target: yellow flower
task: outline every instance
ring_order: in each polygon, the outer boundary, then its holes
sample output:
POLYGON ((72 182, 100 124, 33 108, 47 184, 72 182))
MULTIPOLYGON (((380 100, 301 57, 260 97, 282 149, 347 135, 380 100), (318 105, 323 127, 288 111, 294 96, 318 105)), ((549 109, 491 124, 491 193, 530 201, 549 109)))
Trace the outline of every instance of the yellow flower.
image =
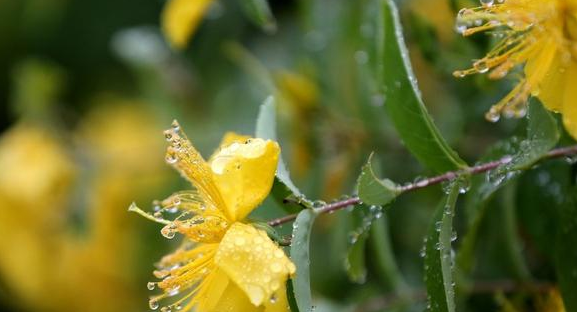
POLYGON ((175 48, 181 49, 185 47, 198 26, 204 15, 212 2, 212 0, 169 0, 162 13, 161 21, 163 30, 170 44, 175 48))
POLYGON ((194 189, 176 193, 156 205, 154 216, 144 213, 134 206, 130 208, 151 219, 165 224, 161 232, 166 238, 172 238, 177 233, 183 234, 185 239, 181 247, 161 260, 154 275, 163 281, 148 284, 150 290, 157 286, 164 292, 150 299, 150 308, 157 309, 162 299, 175 296, 171 304, 162 307, 161 311, 179 310, 188 311, 194 308, 196 312, 225 311, 288 311, 285 284, 287 277, 295 273, 295 266, 278 246, 263 231, 243 222, 247 215, 263 201, 271 190, 280 151, 278 144, 270 140, 255 139, 229 134, 224 137, 221 148, 206 162, 188 140, 176 120, 170 129, 165 131, 166 139, 170 142, 165 159, 193 185, 194 189), (163 213, 181 213, 172 221, 164 220, 163 213))
POLYGON ((487 113, 487 118, 492 121, 497 121, 501 115, 521 117, 525 115, 527 98, 535 95, 549 110, 562 113, 565 127, 573 137, 577 139, 577 91, 573 88, 577 83, 577 0, 495 0, 481 0, 482 6, 477 8, 460 10, 456 28, 466 36, 482 31, 490 31, 500 39, 495 48, 483 58, 474 62, 473 68, 455 72, 455 76, 462 77, 469 74, 489 72, 490 79, 499 79, 504 77, 518 65, 524 65, 522 77, 512 91, 487 113))

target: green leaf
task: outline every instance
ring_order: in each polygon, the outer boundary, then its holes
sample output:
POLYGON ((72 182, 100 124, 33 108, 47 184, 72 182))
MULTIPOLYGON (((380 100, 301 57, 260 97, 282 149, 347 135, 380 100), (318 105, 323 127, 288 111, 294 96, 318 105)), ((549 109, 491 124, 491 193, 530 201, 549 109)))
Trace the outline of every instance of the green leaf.
POLYGON ((374 260, 377 272, 380 276, 382 282, 387 286, 389 290, 395 293, 405 293, 408 289, 406 282, 403 277, 395 260, 394 254, 392 249, 388 226, 387 217, 383 216, 382 218, 373 222, 371 229, 371 234, 370 238, 371 248, 374 253, 374 260))
POLYGON ((366 232, 356 238, 354 243, 349 248, 345 262, 345 268, 349 277, 351 281, 356 283, 363 284, 366 280, 367 271, 365 259, 366 245, 368 233, 366 232))
POLYGON ((513 157, 512 161, 501 170, 519 170, 528 169, 539 160, 559 142, 560 135, 557 123, 555 119, 549 111, 543 107, 543 105, 535 101, 531 101, 527 117, 528 121, 527 138, 520 145, 520 149, 513 157))
POLYGON ((290 309, 291 312, 299 312, 299 309, 296 300, 294 292, 293 281, 294 283, 293 279, 289 279, 286 284, 287 288, 286 290, 287 294, 287 299, 290 309))
POLYGON ((290 251, 291 260, 295 263, 297 270, 296 276, 293 281, 294 292, 299 311, 306 312, 313 312, 310 278, 310 238, 313 224, 317 215, 313 209, 305 209, 299 213, 293 225, 293 236, 290 251))
POLYGON ((519 142, 515 139, 497 144, 482 158, 482 162, 500 159, 508 155, 513 155, 510 162, 490 172, 485 176, 479 175, 472 178, 472 185, 466 205, 469 221, 469 229, 464 238, 457 259, 458 267, 465 273, 470 271, 474 264, 474 250, 477 239, 477 235, 490 200, 495 193, 519 175, 520 171, 531 167, 556 145, 559 139, 559 133, 556 120, 540 103, 534 101, 529 105, 527 138, 519 142))
POLYGON ((250 18, 252 22, 259 26, 266 32, 271 33, 276 31, 277 27, 276 22, 269 5, 267 0, 240 0, 246 15, 250 18))
POLYGON ((401 192, 399 187, 393 182, 387 179, 382 180, 376 177, 372 167, 372 153, 367 163, 363 166, 362 171, 358 179, 357 184, 358 194, 363 203, 370 205, 386 205, 393 201, 401 192))
MULTIPOLYGON (((467 216, 468 228, 466 233, 461 241, 461 247, 458 252, 456 262, 458 267, 462 273, 468 273, 474 265, 475 259, 474 254, 477 241, 477 236, 489 206, 489 202, 496 192, 518 176, 519 172, 499 172, 495 170, 482 175, 475 175, 471 177, 471 186, 466 198, 465 209, 467 216)), ((489 149, 485 155, 480 160, 481 164, 500 159, 515 152, 518 148, 518 142, 516 138, 511 140, 499 142, 489 149)))
POLYGON ((577 187, 573 186, 566 193, 572 194, 561 208, 559 214, 556 242, 555 265, 558 281, 565 307, 567 311, 577 311, 577 279, 577 194, 577 187))
POLYGON ((425 248, 425 281, 427 290, 429 305, 429 311, 455 312, 455 307, 453 277, 452 268, 453 264, 451 244, 453 233, 453 217, 458 196, 462 185, 462 181, 458 180, 452 182, 448 189, 448 194, 436 211, 433 220, 429 227, 425 248))
POLYGON ((407 49, 404 42, 398 11, 393 1, 389 0, 383 0, 382 8, 384 23, 384 31, 380 43, 383 47, 378 50, 382 52, 378 57, 383 63, 382 69, 386 72, 376 75, 383 80, 381 84, 383 93, 386 98, 385 105, 396 129, 405 145, 420 162, 430 169, 438 173, 465 168, 466 165, 445 141, 436 127, 421 98, 415 77, 412 70, 407 49))
POLYGON ((363 204, 356 207, 347 218, 350 222, 348 237, 349 246, 345 260, 345 268, 350 280, 356 283, 363 284, 366 280, 367 273, 365 257, 366 251, 366 244, 369 237, 371 228, 374 221, 375 221, 383 216, 382 207, 377 205, 368 206, 363 204))
MULTIPOLYGON (((277 141, 276 126, 276 106, 274 96, 269 96, 261 106, 256 123, 256 127, 255 136, 259 138, 277 141)), ((291 180, 288 170, 281 156, 279 158, 278 166, 276 172, 276 180, 286 187, 290 192, 295 197, 301 202, 308 204, 308 202, 305 197, 291 180)), ((276 182, 276 190, 273 189, 273 195, 284 196, 281 200, 284 200, 289 193, 286 192, 286 189, 282 189, 276 182)))

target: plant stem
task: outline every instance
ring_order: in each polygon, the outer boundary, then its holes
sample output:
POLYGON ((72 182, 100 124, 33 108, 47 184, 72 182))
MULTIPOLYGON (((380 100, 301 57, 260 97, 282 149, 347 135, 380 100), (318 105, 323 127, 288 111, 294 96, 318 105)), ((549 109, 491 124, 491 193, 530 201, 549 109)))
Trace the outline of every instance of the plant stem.
MULTIPOLYGON (((462 175, 470 175, 484 173, 492 170, 511 162, 513 158, 512 156, 506 156, 498 160, 482 164, 456 171, 450 171, 440 175, 428 178, 401 186, 399 190, 401 194, 425 188, 429 186, 434 185, 453 180, 462 175)), ((329 213, 354 205, 360 204, 361 202, 360 198, 356 196, 348 199, 331 203, 317 209, 316 212, 320 214, 329 213)), ((577 154, 577 145, 553 149, 543 156, 540 160, 552 159, 575 155, 577 154)), ((274 226, 281 225, 295 220, 297 215, 293 214, 269 221, 267 225, 274 226)))

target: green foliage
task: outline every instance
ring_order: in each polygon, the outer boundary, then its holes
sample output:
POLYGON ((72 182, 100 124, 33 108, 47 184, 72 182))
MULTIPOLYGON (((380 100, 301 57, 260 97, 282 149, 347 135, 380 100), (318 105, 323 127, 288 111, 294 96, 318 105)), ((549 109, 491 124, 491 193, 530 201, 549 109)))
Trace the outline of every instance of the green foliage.
POLYGON ((379 44, 383 45, 382 54, 377 57, 383 61, 382 90, 386 100, 385 105, 394 125, 405 145, 422 164, 436 172, 441 172, 463 168, 467 166, 445 141, 437 128, 423 103, 411 65, 403 36, 399 15, 395 3, 390 0, 381 0, 384 23, 384 32, 382 38, 377 38, 379 44))
POLYGON ((274 32, 276 29, 276 22, 274 16, 273 16, 267 0, 241 0, 244 9, 248 17, 257 25, 261 27, 268 32, 274 32))
POLYGON ((360 199, 365 203, 369 205, 386 205, 392 202, 401 192, 399 186, 390 180, 386 179, 380 180, 373 171, 371 160, 372 160, 372 155, 365 166, 364 164, 361 174, 358 179, 357 186, 360 199))
MULTIPOLYGON (((292 181, 288 171, 281 155, 280 155, 274 183, 272 193, 280 203, 286 203, 286 199, 291 198, 295 199, 299 205, 311 205, 292 181)), ((259 115, 256 121, 256 125, 255 136, 259 138, 278 141, 276 131, 276 106, 274 97, 269 96, 260 107, 259 115)), ((295 206, 282 205, 285 207, 291 212, 295 212, 295 206)))
POLYGON ((575 291, 577 287, 577 250, 575 247, 577 243, 577 189, 573 184, 567 192, 568 196, 565 202, 561 205, 558 217, 558 224, 555 242, 556 243, 555 256, 555 267, 565 307, 567 311, 575 311, 577 308, 577 295, 575 291))
MULTIPOLYGON (((162 147, 135 149, 130 143, 146 141, 120 126, 107 133, 113 139, 85 138, 86 132, 75 129, 96 106, 125 104, 153 110, 153 118, 133 121, 154 128, 179 118, 196 149, 209 156, 224 132, 254 133, 255 137, 277 141, 282 150, 270 196, 251 215, 252 226, 265 231, 274 242, 288 250, 298 272, 285 283, 291 312, 328 311, 420 311, 428 304, 428 311, 532 311, 553 288, 560 290, 567 311, 577 310, 577 202, 575 182, 576 150, 553 148, 575 143, 567 134, 561 141, 561 116, 551 112, 534 97, 528 102, 526 118, 488 123, 482 115, 512 89, 509 82, 476 77, 457 79, 448 74, 485 54, 496 39, 491 36, 452 37, 445 27, 454 27, 453 17, 460 9, 479 5, 473 0, 319 0, 278 1, 258 0, 215 1, 203 17, 187 51, 170 51, 159 27, 126 26, 157 24, 162 2, 95 0, 76 1, 6 0, 0 4, 0 81, 0 92, 22 120, 12 121, 7 104, 0 113, 1 128, 44 126, 68 144, 64 152, 72 155, 80 173, 70 183, 78 186, 65 197, 74 210, 63 214, 73 220, 90 218, 92 212, 84 206, 92 188, 128 196, 121 201, 139 197, 126 191, 124 181, 111 174, 116 182, 102 187, 86 177, 107 167, 131 169, 130 181, 150 183, 164 174, 138 176, 132 158, 121 158, 135 151, 143 158, 158 151, 156 163, 162 162, 162 147), (88 149, 114 152, 94 156, 88 149), (117 12, 113 18, 101 19, 107 12, 117 12)), ((136 236, 136 244, 157 258, 138 259, 138 284, 125 287, 135 290, 150 280, 149 268, 170 245, 136 236)), ((26 298, 17 289, 24 288, 2 271, 7 259, 0 257, 0 310, 15 297, 26 298)), ((52 233, 70 232, 66 219, 31 221, 34 226, 47 224, 52 233)), ((49 157, 41 155, 17 171, 41 178, 53 174, 36 169, 35 162, 49 157)), ((179 182, 174 179, 143 194, 171 193, 179 182)), ((29 211, 16 205, 0 214, 4 223, 13 225, 11 211, 29 211)), ((26 309, 45 310, 33 303, 23 302, 26 309)), ((46 243, 31 242, 30 254, 46 243)), ((137 293, 144 304, 150 293, 137 293)), ((24 154, 0 159, 27 159, 24 154)), ((27 249, 8 240, 8 247, 27 249)), ((523 68, 511 69, 522 76, 523 68)))
POLYGON ((455 288, 453 274, 453 249, 451 247, 454 235, 453 224, 453 217, 455 213, 455 207, 458 196, 462 188, 462 181, 452 181, 447 187, 447 194, 437 209, 433 218, 429 225, 428 233, 425 244, 425 281, 427 289, 428 305, 429 311, 446 311, 453 312, 456 310, 455 303, 455 288))
POLYGON ((313 224, 317 216, 314 210, 310 209, 305 209, 298 214, 293 226, 293 236, 290 251, 291 260, 296 264, 298 275, 292 280, 295 297, 299 311, 308 312, 312 312, 313 310, 310 275, 310 238, 313 224))

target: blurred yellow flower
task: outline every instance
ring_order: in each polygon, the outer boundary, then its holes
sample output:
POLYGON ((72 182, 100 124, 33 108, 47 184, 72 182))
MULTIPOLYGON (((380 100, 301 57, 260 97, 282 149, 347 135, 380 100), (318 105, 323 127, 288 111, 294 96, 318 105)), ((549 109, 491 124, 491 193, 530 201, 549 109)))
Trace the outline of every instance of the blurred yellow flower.
POLYGON ((30 121, 20 122, 0 137, 0 204, 0 226, 7 235, 0 235, 0 276, 12 301, 27 311, 137 311, 140 294, 136 270, 119 268, 135 268, 134 264, 142 260, 139 250, 139 234, 136 221, 126 216, 125 207, 135 197, 148 198, 150 192, 168 183, 162 167, 152 160, 158 157, 149 151, 160 149, 163 143, 161 138, 156 142, 150 139, 151 133, 159 131, 153 114, 137 102, 108 97, 98 99, 110 104, 93 110, 81 122, 76 135, 78 148, 59 138, 55 132, 30 121), (71 213, 82 213, 82 227, 70 218, 71 213))
POLYGON ((63 224, 64 208, 76 170, 70 156, 60 141, 46 129, 29 123, 20 123, 4 133, 0 140, 0 203, 0 223, 3 233, 0 237, 0 274, 14 296, 15 302, 24 302, 27 308, 41 308, 46 309, 49 305, 45 303, 38 305, 45 297, 47 287, 57 279, 51 274, 53 254, 58 252, 60 236, 58 230, 63 224))
POLYGON ((474 62, 472 68, 454 73, 459 78, 470 74, 489 72, 489 77, 493 79, 504 78, 516 65, 524 65, 524 74, 512 91, 487 113, 487 118, 492 121, 497 121, 501 114, 519 117, 525 115, 527 99, 531 96, 538 97, 547 108, 553 111, 562 113, 565 127, 573 137, 577 139, 577 93, 574 88, 577 83, 577 0, 481 0, 482 6, 470 9, 464 9, 459 12, 456 28, 466 36, 483 31, 490 31, 500 39, 495 48, 484 57, 474 62))
POLYGON ((171 46, 178 49, 184 48, 188 43, 213 0, 169 0, 162 13, 161 21, 162 23, 162 28, 171 46))
POLYGON ((166 161, 194 186, 193 190, 177 192, 161 202, 156 203, 154 215, 146 214, 133 205, 130 210, 136 211, 155 221, 165 224, 161 231, 166 238, 173 238, 177 232, 184 235, 185 239, 181 247, 161 260, 154 275, 163 281, 148 284, 149 289, 160 288, 164 293, 150 298, 150 307, 155 310, 160 306, 159 301, 168 297, 175 297, 171 304, 162 307, 161 311, 181 310, 188 311, 194 308, 196 312, 223 311, 288 311, 285 284, 287 277, 295 273, 295 266, 278 246, 263 231, 241 221, 266 198, 271 189, 277 165, 280 149, 276 142, 228 134, 223 140, 221 148, 206 162, 192 145, 175 120, 170 130, 165 131, 166 138, 170 143, 166 155, 166 161), (181 212, 172 222, 163 218, 163 213, 174 213, 181 212))

